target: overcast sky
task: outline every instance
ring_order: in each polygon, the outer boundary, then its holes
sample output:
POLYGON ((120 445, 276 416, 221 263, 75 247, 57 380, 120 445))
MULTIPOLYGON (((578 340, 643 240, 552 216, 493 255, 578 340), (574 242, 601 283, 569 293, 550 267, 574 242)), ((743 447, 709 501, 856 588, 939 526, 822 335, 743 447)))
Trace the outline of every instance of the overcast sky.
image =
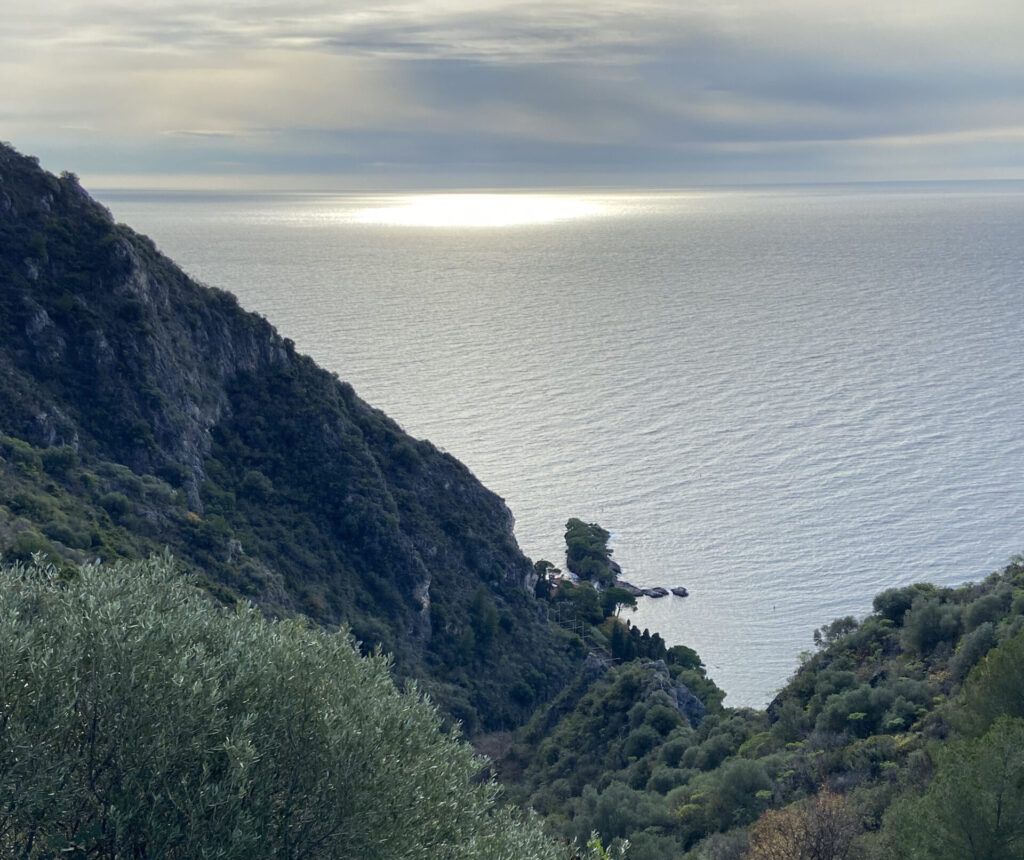
POLYGON ((683 186, 767 182, 987 178, 1024 178, 1024 2, 1020 0, 720 0, 547 0, 543 2, 259 0, 4 0, 0 30, 0 137, 54 170, 71 169, 95 186, 141 185, 360 188, 503 186, 683 186))

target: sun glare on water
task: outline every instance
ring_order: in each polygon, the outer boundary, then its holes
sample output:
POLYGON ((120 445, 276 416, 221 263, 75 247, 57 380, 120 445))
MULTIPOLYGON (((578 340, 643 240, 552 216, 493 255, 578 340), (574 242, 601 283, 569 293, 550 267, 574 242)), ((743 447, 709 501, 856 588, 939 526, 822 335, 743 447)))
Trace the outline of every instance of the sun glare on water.
POLYGON ((430 194, 402 197, 386 204, 359 209, 353 213, 352 219, 360 223, 402 226, 438 227, 500 227, 539 224, 596 216, 604 213, 606 207, 600 203, 566 195, 464 193, 460 194, 430 194))

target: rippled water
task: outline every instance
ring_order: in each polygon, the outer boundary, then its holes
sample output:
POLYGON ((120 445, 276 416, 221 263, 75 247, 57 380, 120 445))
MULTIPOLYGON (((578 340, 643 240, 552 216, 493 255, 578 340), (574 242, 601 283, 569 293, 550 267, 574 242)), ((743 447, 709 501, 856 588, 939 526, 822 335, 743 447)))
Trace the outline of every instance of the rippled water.
POLYGON ((843 614, 865 615, 879 589, 922 579, 949 584, 982 578, 1024 547, 1024 407, 1020 326, 1024 307, 1024 191, 960 186, 938 191, 846 188, 723 193, 577 196, 561 218, 534 216, 472 228, 473 216, 406 219, 394 212, 409 199, 336 195, 229 196, 106 194, 100 198, 200 280, 227 288, 417 437, 427 437, 465 462, 514 511, 519 541, 527 555, 562 561, 564 521, 574 515, 612 530, 615 556, 635 584, 689 587, 691 597, 645 601, 633 621, 698 649, 732 704, 763 705, 791 673, 815 626, 843 614))

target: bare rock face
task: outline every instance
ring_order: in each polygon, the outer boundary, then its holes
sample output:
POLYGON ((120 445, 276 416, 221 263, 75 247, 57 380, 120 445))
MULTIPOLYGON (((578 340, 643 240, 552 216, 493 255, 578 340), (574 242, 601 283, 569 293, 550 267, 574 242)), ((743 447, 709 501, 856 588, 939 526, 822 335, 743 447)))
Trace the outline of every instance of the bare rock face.
POLYGON ((660 659, 652 663, 654 670, 651 683, 651 688, 663 691, 668 694, 671 705, 684 715, 692 727, 696 728, 701 724, 706 713, 706 708, 703 702, 693 694, 685 684, 673 680, 665 662, 660 659))

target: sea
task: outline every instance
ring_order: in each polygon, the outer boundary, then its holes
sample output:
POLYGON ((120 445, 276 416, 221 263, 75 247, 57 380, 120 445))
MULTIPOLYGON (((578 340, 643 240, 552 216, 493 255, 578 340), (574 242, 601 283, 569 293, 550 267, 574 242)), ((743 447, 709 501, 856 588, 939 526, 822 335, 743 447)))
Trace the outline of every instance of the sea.
POLYGON ((764 707, 812 648, 812 630, 839 616, 869 614, 876 592, 922 580, 948 586, 981 580, 1024 549, 1024 183, 924 183, 661 191, 420 194, 289 193, 235 194, 100 191, 97 198, 200 281, 226 289, 418 438, 427 438, 465 463, 514 512, 517 538, 526 555, 563 566, 565 521, 573 516, 605 527, 624 578, 642 587, 685 586, 689 597, 642 598, 630 621, 697 650, 731 706, 764 707))

